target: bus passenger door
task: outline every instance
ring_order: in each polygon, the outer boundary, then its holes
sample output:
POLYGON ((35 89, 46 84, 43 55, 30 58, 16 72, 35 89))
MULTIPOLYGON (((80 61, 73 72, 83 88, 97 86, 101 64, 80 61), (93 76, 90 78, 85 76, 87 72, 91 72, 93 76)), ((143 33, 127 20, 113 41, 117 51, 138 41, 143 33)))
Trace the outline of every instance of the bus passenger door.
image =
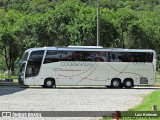
POLYGON ((35 83, 34 70, 35 69, 31 67, 27 67, 26 69, 25 82, 26 85, 34 85, 35 83))
POLYGON ((35 63, 33 62, 28 61, 27 68, 26 66, 25 80, 25 84, 28 85, 34 85, 35 83, 35 78, 37 71, 36 66, 35 68, 35 63))

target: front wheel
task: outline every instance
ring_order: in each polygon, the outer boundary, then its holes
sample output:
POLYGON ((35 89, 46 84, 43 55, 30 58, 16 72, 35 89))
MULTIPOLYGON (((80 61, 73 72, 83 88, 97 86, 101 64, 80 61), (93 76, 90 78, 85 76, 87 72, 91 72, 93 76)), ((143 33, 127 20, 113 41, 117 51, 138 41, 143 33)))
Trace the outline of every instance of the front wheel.
POLYGON ((55 82, 53 81, 55 80, 50 79, 46 79, 44 83, 44 88, 53 88, 55 82))

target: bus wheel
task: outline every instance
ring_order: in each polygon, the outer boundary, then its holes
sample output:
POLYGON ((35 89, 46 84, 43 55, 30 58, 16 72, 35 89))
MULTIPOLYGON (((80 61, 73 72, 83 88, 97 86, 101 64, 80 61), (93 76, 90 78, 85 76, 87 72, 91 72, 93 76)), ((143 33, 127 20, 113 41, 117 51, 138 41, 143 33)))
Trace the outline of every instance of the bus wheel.
POLYGON ((121 84, 121 80, 119 79, 113 79, 111 82, 111 87, 114 88, 120 88, 121 84))
POLYGON ((123 83, 124 87, 126 88, 130 88, 134 86, 133 84, 133 80, 128 78, 129 79, 125 79, 123 83))
POLYGON ((44 83, 44 88, 53 88, 53 87, 55 84, 55 80, 50 78, 48 79, 46 79, 44 83))

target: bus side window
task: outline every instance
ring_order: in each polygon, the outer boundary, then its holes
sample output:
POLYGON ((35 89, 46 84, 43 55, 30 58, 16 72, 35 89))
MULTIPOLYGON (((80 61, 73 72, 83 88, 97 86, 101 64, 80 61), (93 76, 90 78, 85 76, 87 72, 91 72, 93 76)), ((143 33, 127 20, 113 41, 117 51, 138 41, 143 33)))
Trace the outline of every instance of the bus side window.
POLYGON ((107 61, 109 61, 110 63, 111 59, 110 57, 110 53, 109 51, 107 55, 108 57, 107 61))
POLYGON ((73 51, 61 51, 61 61, 73 61, 74 57, 73 59, 73 51))
POLYGON ((76 51, 72 53, 73 62, 74 61, 80 61, 84 58, 83 57, 81 53, 83 51, 76 51))
POLYGON ((127 62, 134 62, 134 60, 133 56, 130 55, 128 58, 129 61, 127 62))
POLYGON ((113 52, 109 52, 108 57, 109 57, 109 61, 112 62, 114 62, 114 59, 115 57, 113 52))
POLYGON ((149 54, 148 57, 148 62, 152 62, 153 60, 153 53, 147 53, 149 54))
POLYGON ((120 52, 112 52, 110 57, 112 62, 122 62, 122 53, 120 52))
POLYGON ((116 60, 115 59, 115 56, 113 52, 112 54, 112 61, 116 60))
POLYGON ((104 51, 106 52, 102 52, 102 56, 104 60, 104 62, 105 62, 109 61, 108 54, 108 52, 104 51))
POLYGON ((105 56, 103 52, 100 52, 96 51, 96 61, 99 62, 104 62, 106 57, 105 56))
POLYGON ((146 53, 146 59, 145 57, 146 61, 147 62, 152 62, 153 58, 153 54, 151 53, 146 53))
POLYGON ((131 56, 128 52, 124 52, 122 55, 122 60, 121 58, 122 62, 131 62, 131 56))
POLYGON ((82 51, 79 51, 77 55, 78 62, 79 61, 84 61, 84 56, 82 51))
POLYGON ((50 63, 60 61, 60 51, 50 50, 48 50, 46 54, 46 56, 44 62, 45 63, 50 63))

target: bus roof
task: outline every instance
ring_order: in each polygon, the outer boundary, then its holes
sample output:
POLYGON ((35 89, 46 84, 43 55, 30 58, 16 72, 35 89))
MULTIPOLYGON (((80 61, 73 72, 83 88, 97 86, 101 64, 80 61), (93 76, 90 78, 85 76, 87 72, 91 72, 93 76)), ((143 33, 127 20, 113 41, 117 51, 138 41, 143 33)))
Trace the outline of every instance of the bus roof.
POLYGON ((112 51, 117 52, 115 51, 120 52, 154 52, 155 54, 155 51, 150 49, 130 49, 116 48, 107 48, 101 47, 97 46, 99 47, 91 46, 73 46, 75 47, 70 46, 68 47, 47 47, 33 48, 28 49, 24 52, 38 51, 36 50, 72 50, 70 51, 75 50, 83 51, 81 50, 86 51, 112 51))

